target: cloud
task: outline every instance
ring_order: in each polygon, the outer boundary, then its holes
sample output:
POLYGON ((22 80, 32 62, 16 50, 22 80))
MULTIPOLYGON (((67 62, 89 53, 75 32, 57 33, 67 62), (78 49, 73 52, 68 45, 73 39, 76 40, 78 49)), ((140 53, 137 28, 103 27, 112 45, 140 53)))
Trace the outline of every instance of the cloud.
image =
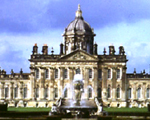
POLYGON ((18 50, 13 50, 12 45, 9 43, 4 41, 0 43, 1 47, 0 54, 0 66, 1 68, 6 70, 7 72, 11 71, 12 68, 15 72, 19 72, 22 67, 23 69, 23 70, 27 72, 28 71, 29 73, 29 63, 22 55, 23 52, 20 50, 16 51, 18 50))

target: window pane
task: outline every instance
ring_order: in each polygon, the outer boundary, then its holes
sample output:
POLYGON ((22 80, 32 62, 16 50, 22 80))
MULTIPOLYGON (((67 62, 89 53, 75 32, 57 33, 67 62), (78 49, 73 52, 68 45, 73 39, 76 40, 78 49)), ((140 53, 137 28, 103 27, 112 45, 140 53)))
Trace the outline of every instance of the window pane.
POLYGON ((138 88, 137 95, 138 100, 141 96, 141 88, 138 88))
POLYGON ((55 78, 58 78, 58 69, 55 69, 55 78))
POLYGON ((128 91, 128 97, 130 100, 131 96, 131 88, 129 88, 128 91))
POLYGON ((36 98, 39 98, 39 88, 36 88, 36 98))
POLYGON ((102 77, 102 70, 100 68, 98 71, 98 78, 101 79, 102 77))
POLYGON ((108 69, 108 78, 111 78, 111 71, 112 70, 108 69))
POLYGON ((64 92, 64 97, 66 98, 68 93, 68 89, 66 88, 64 92))
POLYGON ((45 71, 45 78, 49 78, 49 70, 47 68, 45 71))
POLYGON ((5 89, 5 97, 6 99, 9 95, 9 90, 7 86, 5 89))
POLYGON ((110 88, 108 88, 107 91, 107 98, 110 98, 110 88))
POLYGON ((36 78, 39 78, 39 69, 36 69, 36 78))
POLYGON ((98 88, 98 98, 101 98, 101 88, 98 88))
POLYGON ((18 96, 18 87, 15 87, 14 90, 14 98, 17 98, 18 96))
POLYGON ((89 69, 89 78, 92 78, 92 69, 89 69))
POLYGON ((64 78, 68 78, 68 73, 67 69, 64 69, 64 78))
POLYGON ((150 88, 147 88, 147 98, 150 98, 150 88))
POLYGON ((120 69, 117 69, 117 79, 121 78, 120 77, 120 69))
POLYGON ((120 88, 117 88, 117 98, 120 98, 120 88))
POLYGON ((76 74, 80 74, 80 69, 78 69, 80 68, 76 69, 76 74))
POLYGON ((25 87, 24 90, 24 98, 27 98, 27 87, 25 87))
POLYGON ((54 91, 54 97, 57 98, 58 96, 58 88, 55 88, 54 91))
POLYGON ((45 88, 45 89, 44 93, 45 91, 44 97, 47 98, 48 96, 48 88, 45 88))
POLYGON ((90 87, 88 90, 89 96, 90 99, 92 96, 92 89, 90 87))

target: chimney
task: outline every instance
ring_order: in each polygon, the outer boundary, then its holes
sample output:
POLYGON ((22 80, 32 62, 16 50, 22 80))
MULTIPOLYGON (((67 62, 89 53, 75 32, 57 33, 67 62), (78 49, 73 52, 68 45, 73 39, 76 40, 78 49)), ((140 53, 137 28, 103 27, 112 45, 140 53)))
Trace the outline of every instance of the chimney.
POLYGON ((119 55, 124 55, 125 53, 124 48, 125 47, 121 46, 119 48, 119 55))
POLYGON ((113 45, 110 45, 109 48, 109 55, 115 55, 115 49, 113 45))
POLYGON ((64 54, 63 53, 63 46, 64 46, 62 42, 60 45, 60 55, 64 54))
POLYGON ((49 54, 48 53, 48 48, 47 44, 44 44, 42 49, 42 53, 45 55, 49 54))
POLYGON ((38 49, 37 44, 36 42, 35 45, 33 47, 33 51, 32 52, 33 54, 37 54, 38 53, 38 49))
POLYGON ((97 54, 97 46, 98 46, 95 42, 94 46, 94 50, 93 52, 96 56, 97 54))

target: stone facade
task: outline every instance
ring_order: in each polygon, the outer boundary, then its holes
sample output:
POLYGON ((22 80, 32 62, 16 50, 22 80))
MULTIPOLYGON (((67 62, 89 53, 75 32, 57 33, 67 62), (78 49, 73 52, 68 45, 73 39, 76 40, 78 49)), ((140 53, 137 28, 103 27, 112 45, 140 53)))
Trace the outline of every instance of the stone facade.
POLYGON ((29 60, 30 62, 30 73, 23 73, 22 69, 19 73, 14 73, 12 69, 11 74, 6 74, 5 70, 0 70, 0 102, 7 102, 10 107, 50 107, 52 104, 54 102, 61 97, 65 99, 73 99, 74 95, 73 90, 73 80, 75 74, 82 74, 83 78, 84 86, 84 91, 82 99, 94 99, 96 96, 102 102, 104 106, 113 107, 142 107, 146 106, 149 102, 150 98, 150 76, 144 72, 140 74, 136 74, 136 72, 129 74, 126 73, 126 64, 128 60, 126 58, 124 47, 120 45, 118 54, 116 54, 115 47, 112 45, 109 46, 109 51, 107 55, 105 47, 102 55, 98 55, 98 45, 95 43, 94 45, 94 38, 96 35, 93 30, 87 22, 85 22, 82 16, 82 12, 79 5, 76 15, 75 20, 71 22, 65 30, 63 35, 64 39, 64 43, 60 43, 60 54, 55 54, 52 48, 50 55, 48 51, 48 46, 45 44, 42 49, 42 54, 38 53, 38 47, 36 43, 33 47, 32 55, 29 60))

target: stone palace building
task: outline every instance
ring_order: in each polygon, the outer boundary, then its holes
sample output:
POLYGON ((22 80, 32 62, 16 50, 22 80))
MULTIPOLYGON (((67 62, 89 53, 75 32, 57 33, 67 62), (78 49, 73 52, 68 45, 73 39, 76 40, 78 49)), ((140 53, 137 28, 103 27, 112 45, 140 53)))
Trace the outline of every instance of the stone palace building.
POLYGON ((65 30, 63 34, 64 42, 60 44, 60 54, 54 54, 53 48, 49 54, 48 50, 48 46, 45 44, 42 48, 42 53, 39 53, 37 44, 34 44, 32 54, 29 60, 30 62, 30 73, 24 73, 21 68, 20 73, 14 73, 13 69, 10 74, 6 74, 5 70, 0 70, 0 103, 8 103, 8 107, 50 107, 52 104, 54 102, 61 97, 64 97, 64 99, 72 99, 74 95, 73 90, 72 83, 75 74, 82 74, 84 82, 84 91, 82 99, 94 99, 95 96, 102 102, 104 106, 113 107, 145 107, 149 104, 150 100, 150 75, 145 73, 145 71, 139 74, 137 73, 135 69, 133 73, 126 73, 127 67, 126 68, 127 59, 125 53, 124 47, 120 46, 117 53, 113 45, 109 45, 109 51, 106 55, 106 49, 103 50, 103 54, 98 54, 98 45, 94 42, 94 38, 96 35, 94 31, 86 21, 84 21, 80 7, 79 5, 76 14, 75 19, 71 22, 65 30))

